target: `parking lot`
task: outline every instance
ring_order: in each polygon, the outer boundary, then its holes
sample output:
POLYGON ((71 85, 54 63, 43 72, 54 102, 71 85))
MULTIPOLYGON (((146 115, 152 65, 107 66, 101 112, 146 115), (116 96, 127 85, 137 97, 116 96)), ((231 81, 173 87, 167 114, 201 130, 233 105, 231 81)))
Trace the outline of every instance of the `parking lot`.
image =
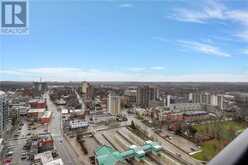
POLYGON ((27 139, 29 139, 33 134, 45 132, 47 130, 47 126, 42 125, 38 124, 32 124, 29 122, 24 118, 23 117, 21 123, 19 126, 12 134, 8 140, 6 142, 4 148, 4 162, 7 164, 11 162, 11 165, 18 165, 16 164, 29 165, 30 163, 30 161, 28 159, 28 152, 24 149, 24 145, 26 144, 27 139))

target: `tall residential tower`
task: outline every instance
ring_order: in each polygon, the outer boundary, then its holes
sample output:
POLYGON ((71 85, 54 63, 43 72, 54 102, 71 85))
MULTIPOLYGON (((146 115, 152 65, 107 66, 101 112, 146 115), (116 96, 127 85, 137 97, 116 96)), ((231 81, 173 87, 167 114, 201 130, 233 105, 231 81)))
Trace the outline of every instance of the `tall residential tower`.
POLYGON ((108 112, 112 114, 112 115, 116 115, 121 113, 121 100, 120 96, 113 94, 115 93, 110 93, 108 96, 108 112))
POLYGON ((5 93, 6 92, 0 91, 0 134, 4 132, 7 128, 8 122, 8 102, 7 97, 5 93))

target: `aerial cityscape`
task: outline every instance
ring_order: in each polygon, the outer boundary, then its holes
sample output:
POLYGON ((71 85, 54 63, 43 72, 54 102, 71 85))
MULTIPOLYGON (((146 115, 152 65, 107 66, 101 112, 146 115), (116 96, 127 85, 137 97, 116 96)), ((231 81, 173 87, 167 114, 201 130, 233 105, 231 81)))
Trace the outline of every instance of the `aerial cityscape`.
POLYGON ((248 63, 248 2, 244 0, 194 0, 190 1, 182 0, 133 0, 95 0, 1 0, 0 26, 0 165, 205 165, 248 165, 248 63))

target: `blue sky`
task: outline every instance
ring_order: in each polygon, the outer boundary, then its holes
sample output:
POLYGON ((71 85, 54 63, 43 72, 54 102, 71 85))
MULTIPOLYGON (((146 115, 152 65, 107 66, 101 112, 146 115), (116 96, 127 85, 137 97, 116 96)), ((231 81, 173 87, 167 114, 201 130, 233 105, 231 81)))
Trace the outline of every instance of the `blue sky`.
POLYGON ((149 0, 132 1, 110 0, 93 1, 75 0, 29 0, 29 35, 15 36, 0 36, 0 49, 1 61, 0 80, 38 80, 41 76, 43 80, 72 81, 81 81, 85 80, 98 81, 229 81, 233 82, 240 81, 248 81, 248 2, 244 0, 199 1, 167 0, 155 1, 149 0))

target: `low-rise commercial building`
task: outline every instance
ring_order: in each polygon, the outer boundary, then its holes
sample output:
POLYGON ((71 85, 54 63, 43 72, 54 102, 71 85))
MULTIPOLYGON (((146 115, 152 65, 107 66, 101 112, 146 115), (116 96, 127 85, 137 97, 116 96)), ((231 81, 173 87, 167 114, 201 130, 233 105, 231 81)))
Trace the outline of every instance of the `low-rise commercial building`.
POLYGON ((43 165, 63 165, 63 163, 62 159, 54 159, 52 155, 52 151, 45 151, 47 152, 40 153, 35 155, 34 157, 34 161, 36 164, 43 165))
POLYGON ((192 111, 197 111, 201 110, 202 107, 201 104, 197 103, 172 103, 174 104, 169 104, 169 111, 175 112, 179 112, 192 111))
POLYGON ((54 148, 54 141, 51 134, 49 133, 41 133, 43 134, 39 134, 38 137, 38 150, 39 152, 43 152, 51 150, 55 149, 54 148))
POLYGON ((183 113, 179 112, 180 113, 169 112, 165 112, 165 114, 164 112, 160 118, 160 120, 164 121, 171 122, 183 121, 184 119, 183 113))
POLYGON ((37 162, 39 162, 43 165, 47 164, 49 162, 53 161, 53 160, 52 152, 51 151, 47 151, 45 152, 36 154, 34 157, 34 161, 37 162))
POLYGON ((29 103, 31 107, 31 108, 35 109, 36 108, 37 109, 46 108, 46 101, 41 99, 33 99, 29 101, 29 103))
POLYGON ((29 109, 28 114, 27 112, 27 116, 29 117, 29 119, 38 121, 43 115, 45 111, 45 109, 43 108, 39 109, 29 109))
POLYGON ((45 164, 46 165, 64 165, 63 161, 61 160, 63 159, 58 159, 51 161, 45 164))
POLYGON ((200 121, 209 119, 209 117, 210 117, 208 112, 204 111, 193 111, 189 112, 190 111, 186 112, 183 114, 184 121, 189 122, 196 121, 200 121))
POLYGON ((50 122, 52 116, 52 112, 50 111, 45 111, 43 115, 40 120, 42 124, 45 124, 50 122))
POLYGON ((72 129, 83 128, 87 128, 89 126, 88 122, 76 119, 74 120, 69 121, 69 128, 72 129))

